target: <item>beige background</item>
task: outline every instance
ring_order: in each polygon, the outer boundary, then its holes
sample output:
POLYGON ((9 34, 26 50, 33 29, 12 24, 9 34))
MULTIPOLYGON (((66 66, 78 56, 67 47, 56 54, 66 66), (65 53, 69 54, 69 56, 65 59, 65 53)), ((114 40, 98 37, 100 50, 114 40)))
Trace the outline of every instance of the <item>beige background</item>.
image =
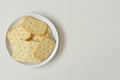
POLYGON ((0 54, 0 80, 53 80, 120 80, 120 0, 0 0, 0 54), (5 36, 5 33, 11 21, 11 19, 13 19, 22 14, 28 13, 30 12, 36 12, 41 14, 47 17, 48 18, 54 23, 58 30, 60 35, 61 41, 60 47, 58 52, 54 59, 51 62, 44 66, 36 69, 32 69, 24 68, 15 64, 10 58, 5 48, 4 40, 5 36))

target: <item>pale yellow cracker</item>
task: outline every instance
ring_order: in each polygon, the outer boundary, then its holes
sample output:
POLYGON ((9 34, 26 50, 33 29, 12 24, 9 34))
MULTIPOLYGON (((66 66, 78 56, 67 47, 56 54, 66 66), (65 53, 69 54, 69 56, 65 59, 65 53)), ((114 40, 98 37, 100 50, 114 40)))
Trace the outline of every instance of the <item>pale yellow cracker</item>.
POLYGON ((25 30, 21 25, 16 25, 18 26, 7 33, 7 36, 11 44, 13 45, 17 42, 15 41, 21 39, 23 40, 26 40, 30 38, 31 37, 31 33, 25 30))
POLYGON ((44 35, 47 29, 47 27, 48 27, 46 23, 42 21, 37 19, 30 16, 27 16, 27 18, 26 16, 22 22, 23 27, 28 31, 35 35, 41 36, 44 35))
POLYGON ((39 42, 40 41, 42 37, 40 36, 35 36, 37 35, 33 36, 32 40, 34 41, 38 41, 39 42))
POLYGON ((40 42, 40 47, 35 54, 35 58, 36 57, 42 61, 43 61, 48 58, 51 53, 53 50, 55 46, 55 41, 53 39, 49 38, 42 38, 42 40, 40 42))
POLYGON ((43 36, 47 37, 51 37, 51 29, 48 27, 46 34, 43 36))
POLYGON ((13 55, 13 57, 16 61, 28 63, 33 64, 37 64, 41 62, 41 60, 37 59, 34 55, 39 46, 39 43, 37 42, 32 41, 28 41, 18 40, 14 47, 12 57, 13 55))
POLYGON ((46 34, 42 36, 40 36, 34 35, 32 39, 32 40, 36 41, 40 41, 42 39, 40 38, 46 37, 50 37, 51 36, 51 32, 50 28, 48 28, 46 34))

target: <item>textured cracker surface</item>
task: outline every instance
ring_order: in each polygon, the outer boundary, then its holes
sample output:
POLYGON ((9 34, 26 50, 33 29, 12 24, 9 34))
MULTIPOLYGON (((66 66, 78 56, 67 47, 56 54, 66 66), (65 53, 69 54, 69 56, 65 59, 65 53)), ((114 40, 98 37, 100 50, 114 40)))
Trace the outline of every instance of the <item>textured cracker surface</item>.
POLYGON ((31 37, 31 33, 27 31, 20 25, 17 26, 17 27, 8 32, 7 36, 11 44, 13 45, 17 42, 15 41, 21 39, 24 40, 25 40, 31 37))
POLYGON ((51 32, 50 28, 48 28, 46 33, 44 34, 46 35, 40 36, 34 35, 32 39, 32 40, 36 41, 40 41, 42 39, 40 38, 47 37, 51 37, 51 32))
POLYGON ((35 54, 35 56, 41 60, 42 61, 43 61, 48 58, 51 53, 53 50, 55 46, 55 41, 53 39, 49 38, 42 38, 42 40, 40 42, 40 47, 35 54))
POLYGON ((37 59, 34 55, 34 54, 39 46, 39 43, 37 42, 32 41, 28 42, 29 41, 18 40, 14 47, 12 57, 13 55, 13 57, 16 61, 28 63, 35 64, 37 64, 41 62, 41 60, 37 59))
POLYGON ((28 16, 27 17, 26 16, 22 22, 23 27, 28 31, 35 35, 36 35, 40 36, 45 34, 46 31, 48 26, 47 25, 46 23, 42 21, 32 17, 28 16))

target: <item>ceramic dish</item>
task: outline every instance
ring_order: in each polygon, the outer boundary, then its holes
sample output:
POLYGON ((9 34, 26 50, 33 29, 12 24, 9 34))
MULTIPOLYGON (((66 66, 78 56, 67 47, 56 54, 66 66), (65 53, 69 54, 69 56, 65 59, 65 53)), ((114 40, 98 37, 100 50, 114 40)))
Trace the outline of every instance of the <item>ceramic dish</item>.
MULTIPOLYGON (((11 55, 12 53, 12 47, 7 38, 7 36, 6 37, 6 42, 5 40, 7 50, 8 50, 9 55, 12 59, 12 60, 16 62, 14 63, 16 63, 22 66, 26 67, 30 67, 30 68, 42 66, 49 62, 55 55, 57 51, 59 43, 59 40, 58 33, 55 27, 52 22, 45 17, 41 15, 37 14, 26 14, 28 15, 23 15, 23 16, 16 19, 15 20, 14 22, 13 20, 13 24, 12 22, 7 31, 7 32, 17 24, 18 24, 19 21, 26 16, 31 16, 38 19, 39 20, 41 20, 47 23, 52 32, 52 37, 55 39, 56 43, 55 47, 48 58, 44 61, 39 64, 30 64, 19 62, 18 62, 13 59, 11 55)), ((7 35, 7 33, 5 34, 7 35)))

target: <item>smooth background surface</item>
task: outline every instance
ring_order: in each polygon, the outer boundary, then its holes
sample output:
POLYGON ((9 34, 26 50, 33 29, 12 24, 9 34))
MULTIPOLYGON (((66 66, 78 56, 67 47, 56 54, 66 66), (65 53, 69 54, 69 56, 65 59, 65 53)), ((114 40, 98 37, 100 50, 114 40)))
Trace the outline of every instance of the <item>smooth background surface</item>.
POLYGON ((120 1, 118 0, 0 0, 0 54, 0 80, 53 80, 120 80, 120 1), (11 21, 11 19, 13 19, 22 14, 28 13, 31 12, 37 12, 42 14, 50 19, 56 26, 59 31, 60 36, 61 40, 61 44, 58 52, 54 59, 51 62, 44 66, 36 69, 30 69, 24 68, 15 64, 8 55, 7 51, 5 49, 4 41, 5 33, 11 21))

